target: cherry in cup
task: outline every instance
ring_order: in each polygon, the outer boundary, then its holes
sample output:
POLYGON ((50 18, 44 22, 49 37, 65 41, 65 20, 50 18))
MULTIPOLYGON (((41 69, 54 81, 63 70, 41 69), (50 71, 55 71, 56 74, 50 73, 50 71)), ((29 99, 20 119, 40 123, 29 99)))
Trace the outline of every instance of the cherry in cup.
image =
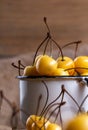
POLYGON ((51 34, 50 28, 49 27, 47 23, 47 19, 48 18, 44 17, 44 22, 46 26, 48 31, 45 38, 44 39, 40 44, 36 50, 33 60, 33 62, 30 66, 30 63, 29 65, 24 67, 21 62, 17 66, 13 64, 12 65, 17 68, 19 69, 19 76, 20 74, 20 69, 24 70, 23 71, 23 76, 74 76, 76 71, 77 71, 75 64, 75 60, 67 56, 64 56, 63 53, 63 48, 65 48, 67 46, 74 44, 76 44, 76 48, 75 55, 76 57, 76 53, 78 45, 78 44, 82 42, 81 41, 77 41, 73 42, 67 44, 61 48, 59 44, 55 41, 51 34), (51 41, 54 47, 55 44, 55 46, 58 50, 60 52, 60 56, 57 56, 59 57, 55 59, 52 54, 52 51, 54 51, 52 47, 51 46, 51 41), (38 53, 42 45, 44 50, 43 50, 42 54, 37 55, 39 54, 38 53), (50 44, 50 53, 47 54, 47 49, 50 44))

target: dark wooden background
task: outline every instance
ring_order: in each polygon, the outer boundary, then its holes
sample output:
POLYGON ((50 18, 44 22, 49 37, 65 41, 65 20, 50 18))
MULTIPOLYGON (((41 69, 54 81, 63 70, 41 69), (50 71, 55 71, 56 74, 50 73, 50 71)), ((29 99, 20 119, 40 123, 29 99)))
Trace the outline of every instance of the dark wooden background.
POLYGON ((43 16, 47 17, 49 26, 54 37, 61 45, 68 42, 76 40, 82 40, 84 44, 85 42, 87 45, 88 41, 88 0, 0 0, 0 58, 4 58, 10 56, 14 56, 19 54, 26 53, 31 51, 35 51, 37 47, 46 35, 47 30, 45 25, 43 21, 43 16))

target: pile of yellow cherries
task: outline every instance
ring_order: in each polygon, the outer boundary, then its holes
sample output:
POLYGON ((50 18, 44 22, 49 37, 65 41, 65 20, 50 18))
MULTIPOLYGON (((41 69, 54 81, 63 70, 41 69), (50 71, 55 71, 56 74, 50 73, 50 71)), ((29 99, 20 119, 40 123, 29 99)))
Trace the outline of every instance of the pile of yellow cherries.
POLYGON ((40 116, 34 115, 29 116, 26 122, 26 126, 27 130, 63 130, 61 129, 68 130, 88 130, 88 114, 86 113, 80 113, 74 117, 69 121, 67 123, 64 129, 63 127, 62 129, 61 125, 59 125, 55 123, 50 122, 50 121, 45 118, 40 116))
POLYGON ((34 65, 30 65, 25 67, 24 72, 24 74, 22 75, 29 76, 79 76, 77 75, 84 76, 88 76, 88 56, 79 56, 77 57, 73 60, 72 58, 65 56, 62 58, 61 56, 56 59, 56 60, 50 56, 46 55, 40 55, 36 57, 34 65))
POLYGON ((63 54, 63 48, 61 48, 59 44, 55 41, 51 35, 51 33, 47 23, 47 20, 44 16, 44 21, 47 27, 48 31, 48 32, 45 38, 41 43, 37 49, 34 57, 33 64, 31 65, 26 66, 24 69, 23 75, 26 76, 76 76, 80 75, 81 76, 88 76, 88 56, 76 56, 76 54, 77 48, 79 43, 83 43, 80 41, 72 42, 64 46, 64 47, 70 45, 75 44, 76 46, 75 54, 75 58, 73 60, 71 57, 65 56, 63 54), (59 55, 57 59, 53 58, 53 56, 51 55, 46 54, 46 51, 47 47, 51 41, 53 45, 56 45, 59 50, 59 51, 61 55, 59 55), (37 55, 38 52, 41 46, 43 46, 44 44, 44 49, 43 54, 39 55, 37 55))

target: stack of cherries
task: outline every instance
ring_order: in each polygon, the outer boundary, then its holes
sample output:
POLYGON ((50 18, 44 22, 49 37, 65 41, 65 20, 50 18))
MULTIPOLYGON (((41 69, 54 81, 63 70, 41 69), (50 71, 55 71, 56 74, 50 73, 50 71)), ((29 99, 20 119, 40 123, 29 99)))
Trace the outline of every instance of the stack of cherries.
POLYGON ((60 124, 53 123, 48 120, 45 118, 40 116, 34 115, 29 116, 27 120, 26 125, 27 130, 64 130, 62 129, 67 130, 88 130, 88 114, 86 113, 82 113, 82 112, 78 114, 74 117, 66 124, 65 128, 62 128, 60 125, 60 124))
POLYGON ((24 68, 24 72, 23 75, 26 76, 88 76, 88 56, 77 56, 77 49, 79 44, 83 42, 79 41, 72 42, 67 44, 61 48, 59 44, 55 41, 51 35, 50 29, 49 29, 46 18, 44 16, 44 21, 47 27, 48 31, 48 32, 45 38, 41 43, 37 49, 33 60, 33 64, 31 65, 29 65, 24 68), (71 57, 65 56, 63 54, 63 48, 67 46, 72 45, 72 44, 76 45, 75 54, 75 55, 73 59, 71 57), (52 53, 52 44, 56 46, 59 51, 59 55, 57 59, 53 58, 52 53), (42 45, 43 47, 44 45, 44 49, 43 54, 39 55, 38 56, 38 52, 42 45), (50 55, 46 54, 47 47, 48 47, 50 43, 51 46, 50 51, 50 55))

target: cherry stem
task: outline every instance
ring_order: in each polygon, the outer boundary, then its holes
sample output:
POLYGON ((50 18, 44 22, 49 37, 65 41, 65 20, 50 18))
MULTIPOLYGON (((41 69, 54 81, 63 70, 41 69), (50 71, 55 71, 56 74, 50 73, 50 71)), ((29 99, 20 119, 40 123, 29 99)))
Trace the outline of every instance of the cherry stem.
MULTIPOLYGON (((16 68, 19 69, 18 65, 17 67, 13 62, 11 65, 16 68)), ((25 67, 21 67, 19 68, 23 70, 24 68, 25 67)))
POLYGON ((62 47, 62 49, 70 45, 75 44, 76 44, 75 53, 74 59, 75 57, 76 59, 77 53, 78 45, 83 42, 81 40, 77 40, 79 41, 76 41, 68 43, 62 47))
MULTIPOLYGON (((64 105, 67 102, 55 103, 51 105, 48 109, 46 113, 44 113, 44 117, 46 117, 50 109, 53 107, 55 107, 54 110, 50 114, 48 118, 48 121, 54 112, 59 108, 60 109, 62 105, 64 105), (56 107, 55 106, 56 106, 56 107)), ((54 121, 55 122, 55 121, 54 121)))
POLYGON ((21 63, 20 65, 21 61, 19 59, 18 64, 18 69, 19 67, 18 72, 20 76, 21 74, 20 69, 21 63))
POLYGON ((63 62, 64 60, 64 56, 61 48, 57 42, 52 38, 51 39, 56 45, 59 49, 61 53, 62 59, 63 62))
POLYGON ((42 82, 44 85, 46 89, 47 93, 46 101, 42 111, 40 115, 43 115, 45 109, 48 102, 49 96, 49 91, 47 86, 45 82, 43 80, 42 82))
POLYGON ((42 116, 52 104, 59 99, 62 94, 62 91, 61 91, 58 97, 51 102, 48 106, 46 106, 45 110, 42 112, 42 116))
POLYGON ((3 92, 4 91, 0 90, 0 109, 1 111, 1 107, 3 99, 3 92))
POLYGON ((81 76, 81 74, 76 70, 78 69, 82 69, 86 70, 87 69, 88 71, 88 68, 80 67, 76 67, 74 68, 70 68, 63 70, 66 71, 74 69, 75 71, 75 73, 76 71, 78 75, 81 76))
POLYGON ((60 46, 58 44, 51 36, 50 30, 48 24, 47 23, 47 19, 48 18, 44 17, 44 21, 46 26, 48 30, 47 35, 43 41, 41 42, 36 51, 34 57, 33 61, 33 65, 34 65, 35 59, 40 48, 45 42, 47 39, 47 41, 44 51, 43 56, 45 54, 46 50, 47 47, 50 40, 54 42, 57 46, 58 47, 60 52, 61 52, 62 60, 63 61, 64 60, 63 56, 64 58, 62 50, 60 46))
POLYGON ((51 40, 56 44, 60 51, 61 52, 62 60, 63 61, 64 59, 63 56, 64 58, 62 50, 60 46, 58 44, 51 36, 50 30, 48 24, 47 23, 47 19, 48 18, 44 17, 44 21, 48 30, 48 35, 51 40))
POLYGON ((40 94, 40 97, 39 95, 37 106, 36 115, 38 115, 38 112, 41 101, 42 97, 42 94, 40 94))
POLYGON ((45 54, 48 44, 50 40, 50 38, 48 38, 46 44, 45 48, 44 49, 43 56, 45 54))
POLYGON ((65 92, 66 92, 67 95, 74 101, 78 108, 80 108, 78 103, 77 102, 72 96, 65 88, 63 84, 62 86, 62 90, 65 92))
POLYGON ((26 67, 21 63, 21 60, 18 60, 19 64, 24 68, 26 67))
MULTIPOLYGON (((18 124, 17 125, 16 122, 19 123, 17 121, 18 118, 17 115, 20 111, 21 112, 25 114, 27 116, 29 116, 29 113, 24 110, 20 108, 21 109, 17 109, 17 108, 18 107, 14 106, 11 118, 11 125, 13 129, 11 130, 14 130, 14 126, 13 127, 14 123, 14 119, 15 117, 15 121, 16 126, 15 126, 16 128, 18 124), (16 117, 17 117, 17 118, 16 119, 16 117)), ((24 125, 25 127, 25 123, 23 123, 24 125)))
POLYGON ((74 58, 74 60, 77 56, 78 44, 76 44, 75 53, 74 58))
POLYGON ((0 95, 1 99, 4 99, 8 104, 12 109, 13 107, 13 106, 11 102, 5 97, 3 92, 4 91, 0 90, 0 95))
POLYGON ((82 107, 84 103, 88 97, 88 95, 86 95, 86 96, 83 100, 79 108, 79 111, 78 112, 82 111, 82 107))
POLYGON ((40 48, 43 44, 48 38, 49 37, 47 32, 47 35, 43 41, 41 42, 36 51, 34 57, 33 61, 33 65, 34 65, 35 59, 40 48))
POLYGON ((83 42, 80 40, 77 41, 75 41, 68 43, 62 47, 62 49, 70 45, 75 44, 79 44, 83 42))
POLYGON ((61 102, 59 103, 53 103, 50 105, 49 106, 47 109, 48 110, 44 112, 44 116, 47 117, 45 116, 49 113, 48 112, 52 107, 57 106, 61 106, 65 104, 67 102, 61 102))
POLYGON ((13 63, 11 65, 16 68, 18 69, 18 74, 21 75, 21 70, 24 70, 25 66, 21 63, 21 60, 18 60, 18 66, 13 63))
MULTIPOLYGON (((0 105, 3 105, 2 104, 3 99, 9 106, 12 110, 11 118, 10 123, 12 124, 10 124, 13 130, 14 127, 17 128, 18 123, 17 119, 18 121, 18 116, 17 118, 16 114, 21 111, 26 115, 29 116, 29 112, 28 114, 25 110, 17 108, 16 104, 14 103, 16 102, 10 102, 9 100, 4 94, 2 90, 0 90, 0 105), (15 118, 15 116, 16 116, 16 117, 15 118)), ((1 106, 0 107, 1 109, 1 106)), ((24 123, 24 125, 25 125, 25 124, 24 123)))
POLYGON ((47 28, 49 33, 50 33, 50 29, 47 23, 47 19, 48 18, 44 17, 44 22, 47 28))
POLYGON ((52 58, 53 46, 52 41, 50 39, 50 55, 52 58))

